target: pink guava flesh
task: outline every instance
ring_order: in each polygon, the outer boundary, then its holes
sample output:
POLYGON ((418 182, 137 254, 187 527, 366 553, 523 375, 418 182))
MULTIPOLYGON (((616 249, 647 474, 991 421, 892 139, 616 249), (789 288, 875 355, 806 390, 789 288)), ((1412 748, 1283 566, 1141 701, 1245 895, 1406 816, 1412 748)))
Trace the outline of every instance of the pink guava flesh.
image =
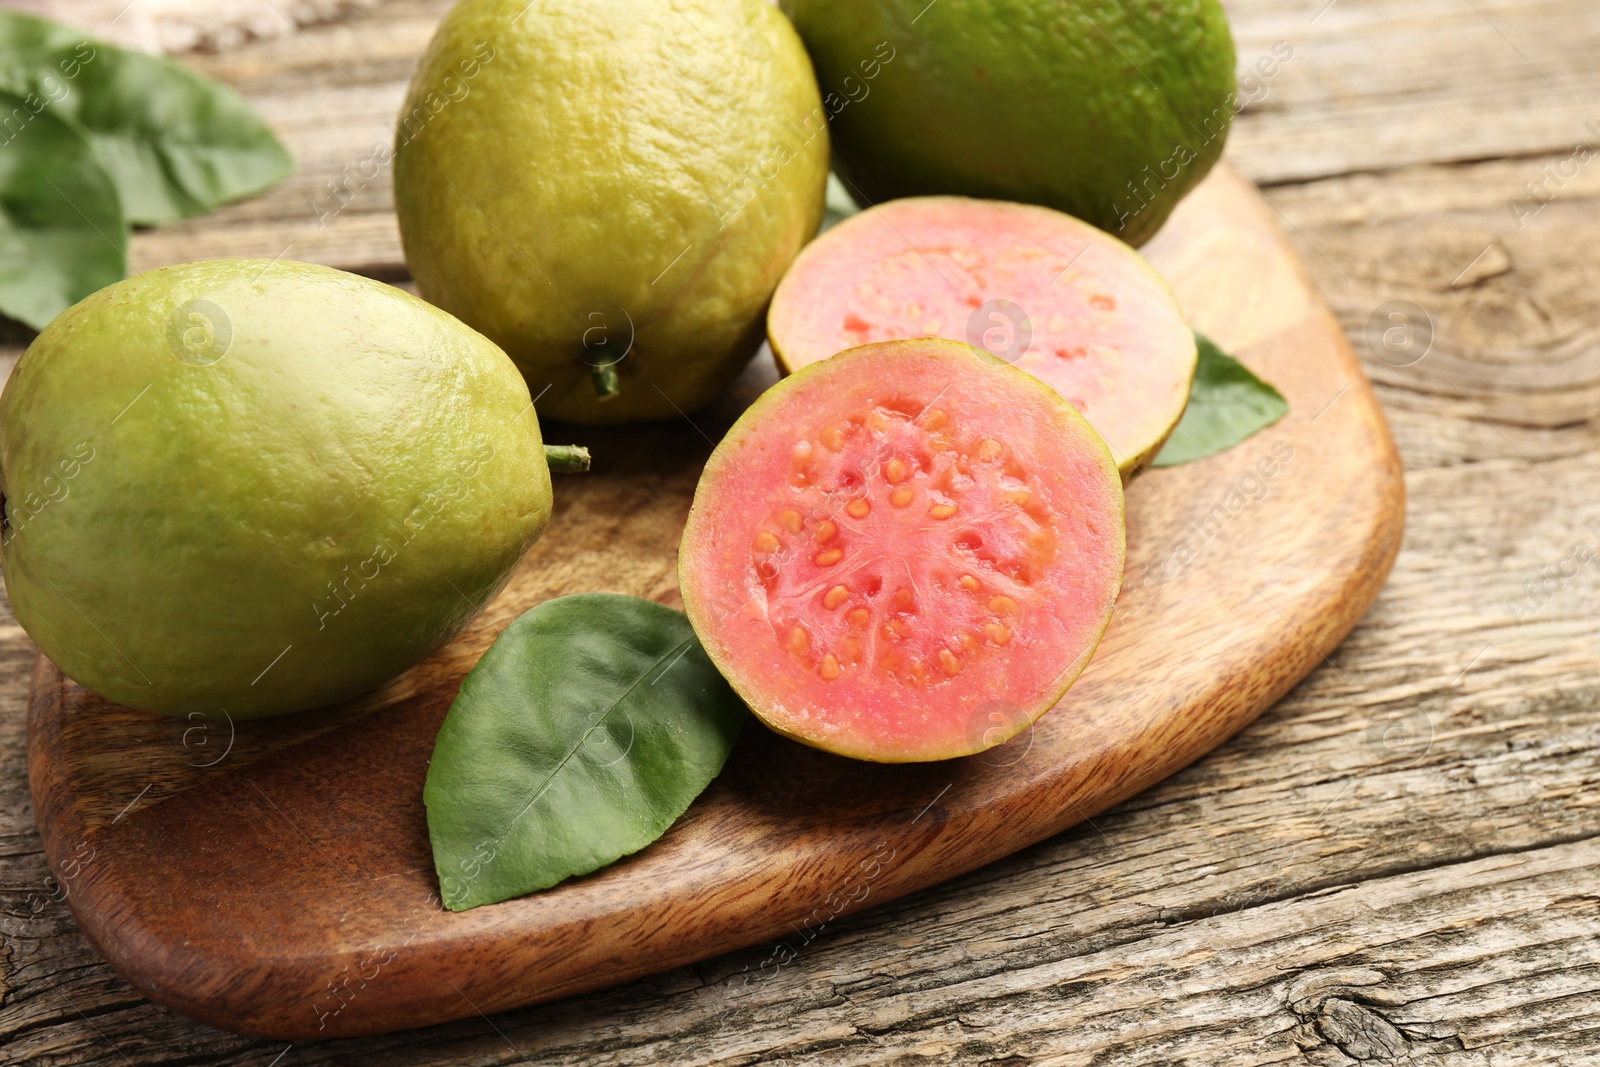
POLYGON ((940 339, 865 345, 804 369, 775 385, 746 412, 711 456, 698 487, 680 548, 680 580, 687 613, 708 653, 756 714, 780 733, 843 755, 889 763, 968 755, 1006 740, 1055 704, 1087 663, 1109 620, 1123 571, 1125 522, 1119 473, 1099 435, 1049 387, 966 345, 940 339))
POLYGON ((768 336, 781 366, 789 372, 863 343, 902 338, 941 337, 974 343, 1053 386, 1100 432, 1126 475, 1152 457, 1183 414, 1197 358, 1194 336, 1166 283, 1137 252, 1104 232, 1060 212, 1037 206, 955 197, 922 197, 890 201, 847 219, 811 243, 795 261, 776 292, 768 316, 768 336))

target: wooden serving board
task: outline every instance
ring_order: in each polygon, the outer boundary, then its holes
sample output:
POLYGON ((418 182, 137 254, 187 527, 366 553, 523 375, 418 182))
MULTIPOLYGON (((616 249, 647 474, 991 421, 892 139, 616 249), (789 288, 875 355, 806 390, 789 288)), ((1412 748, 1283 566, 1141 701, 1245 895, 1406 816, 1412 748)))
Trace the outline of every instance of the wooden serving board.
POLYGON ((1019 738, 979 756, 936 764, 888 766, 847 761, 784 740, 751 723, 721 776, 662 841, 602 872, 532 896, 453 915, 440 908, 420 795, 434 735, 464 673, 510 619, 543 599, 586 590, 616 590, 679 605, 674 572, 678 537, 702 463, 738 411, 775 376, 769 360, 758 361, 717 409, 680 421, 605 430, 553 426, 546 436, 592 446, 594 472, 557 481, 555 521, 505 591, 457 642, 375 695, 342 708, 244 725, 164 720, 104 703, 38 659, 29 719, 30 785, 46 852, 85 934, 130 981, 154 1000, 230 1030, 300 1040, 417 1027, 567 995, 760 942, 771 946, 746 978, 768 978, 836 916, 930 885, 1008 854, 1102 811, 1195 760, 1270 706, 1330 653, 1373 601, 1399 548, 1403 522, 1402 471, 1382 415, 1346 339, 1252 187, 1220 168, 1181 207, 1147 251, 1197 325, 1289 397, 1289 415, 1240 447, 1196 464, 1141 474, 1128 489, 1128 576, 1116 618, 1094 661, 1061 705, 1019 738))

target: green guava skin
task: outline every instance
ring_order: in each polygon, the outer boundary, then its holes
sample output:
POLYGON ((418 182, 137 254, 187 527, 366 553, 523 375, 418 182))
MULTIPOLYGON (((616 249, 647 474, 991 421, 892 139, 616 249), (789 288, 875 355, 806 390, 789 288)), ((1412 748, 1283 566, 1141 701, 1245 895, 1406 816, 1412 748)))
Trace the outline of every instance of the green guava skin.
POLYGON ((520 366, 545 415, 590 424, 677 417, 706 404, 737 375, 761 342, 764 307, 789 263, 820 225, 829 155, 827 126, 809 59, 789 22, 766 0, 462 0, 447 14, 414 75, 396 130, 395 197, 405 252, 420 294, 497 341, 520 366), (617 369, 621 394, 601 402, 590 368, 627 349, 617 369))
POLYGON ((529 392, 513 364, 493 343, 443 312, 391 286, 328 268, 291 262, 220 260, 152 270, 101 290, 53 320, 22 356, 0 396, 0 483, 7 526, 0 549, 7 592, 20 625, 67 676, 107 699, 152 713, 253 718, 322 706, 369 691, 444 645, 477 613, 548 524, 551 483, 529 392))
POLYGON ((835 168, 857 199, 872 203, 907 195, 950 194, 1037 203, 1073 214, 1137 247, 1156 233, 1177 203, 1220 158, 1235 102, 1234 45, 1219 0, 937 0, 781 0, 812 56, 833 129, 835 168))

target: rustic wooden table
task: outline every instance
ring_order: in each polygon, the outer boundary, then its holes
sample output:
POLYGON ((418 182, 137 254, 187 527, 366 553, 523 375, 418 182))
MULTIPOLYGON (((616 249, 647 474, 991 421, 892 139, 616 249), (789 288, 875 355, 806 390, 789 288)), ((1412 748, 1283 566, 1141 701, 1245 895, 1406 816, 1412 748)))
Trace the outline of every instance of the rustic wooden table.
MULTIPOLYGON (((1600 1064, 1600 566, 1600 504, 1588 499, 1600 395, 1600 317, 1589 297, 1600 276, 1600 163, 1600 12, 1587 0, 1231 0, 1245 101, 1227 156, 1266 192, 1376 381, 1405 460, 1410 503, 1406 544, 1378 605, 1329 661, 1254 725, 1196 765, 1086 825, 941 887, 834 923, 755 993, 731 999, 729 977, 768 955, 767 946, 556 1004, 386 1038, 297 1046, 243 1039, 190 1022, 140 998, 86 945, 44 863, 28 797, 23 716, 34 647, 6 612, 0 634, 0 1063, 234 1064, 747 1063, 1235 1064, 1421 1061, 1443 1065, 1600 1064)), ((385 169, 378 164, 410 67, 447 2, 391 0, 376 14, 191 62, 243 89, 287 140, 300 165, 273 193, 202 220, 137 236, 132 269, 223 255, 290 256, 404 280, 385 169)))

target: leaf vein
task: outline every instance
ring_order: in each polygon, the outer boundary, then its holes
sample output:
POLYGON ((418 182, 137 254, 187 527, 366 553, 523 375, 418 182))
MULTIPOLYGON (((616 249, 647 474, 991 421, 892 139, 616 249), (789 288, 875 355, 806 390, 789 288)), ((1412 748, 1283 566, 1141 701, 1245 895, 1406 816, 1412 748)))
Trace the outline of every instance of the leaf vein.
POLYGON ((595 719, 563 756, 528 800, 509 821, 506 827, 492 842, 491 848, 496 848, 505 840, 548 789, 551 784, 582 745, 631 694, 671 655, 687 648, 695 640, 692 635, 664 653, 648 668, 595 719))

